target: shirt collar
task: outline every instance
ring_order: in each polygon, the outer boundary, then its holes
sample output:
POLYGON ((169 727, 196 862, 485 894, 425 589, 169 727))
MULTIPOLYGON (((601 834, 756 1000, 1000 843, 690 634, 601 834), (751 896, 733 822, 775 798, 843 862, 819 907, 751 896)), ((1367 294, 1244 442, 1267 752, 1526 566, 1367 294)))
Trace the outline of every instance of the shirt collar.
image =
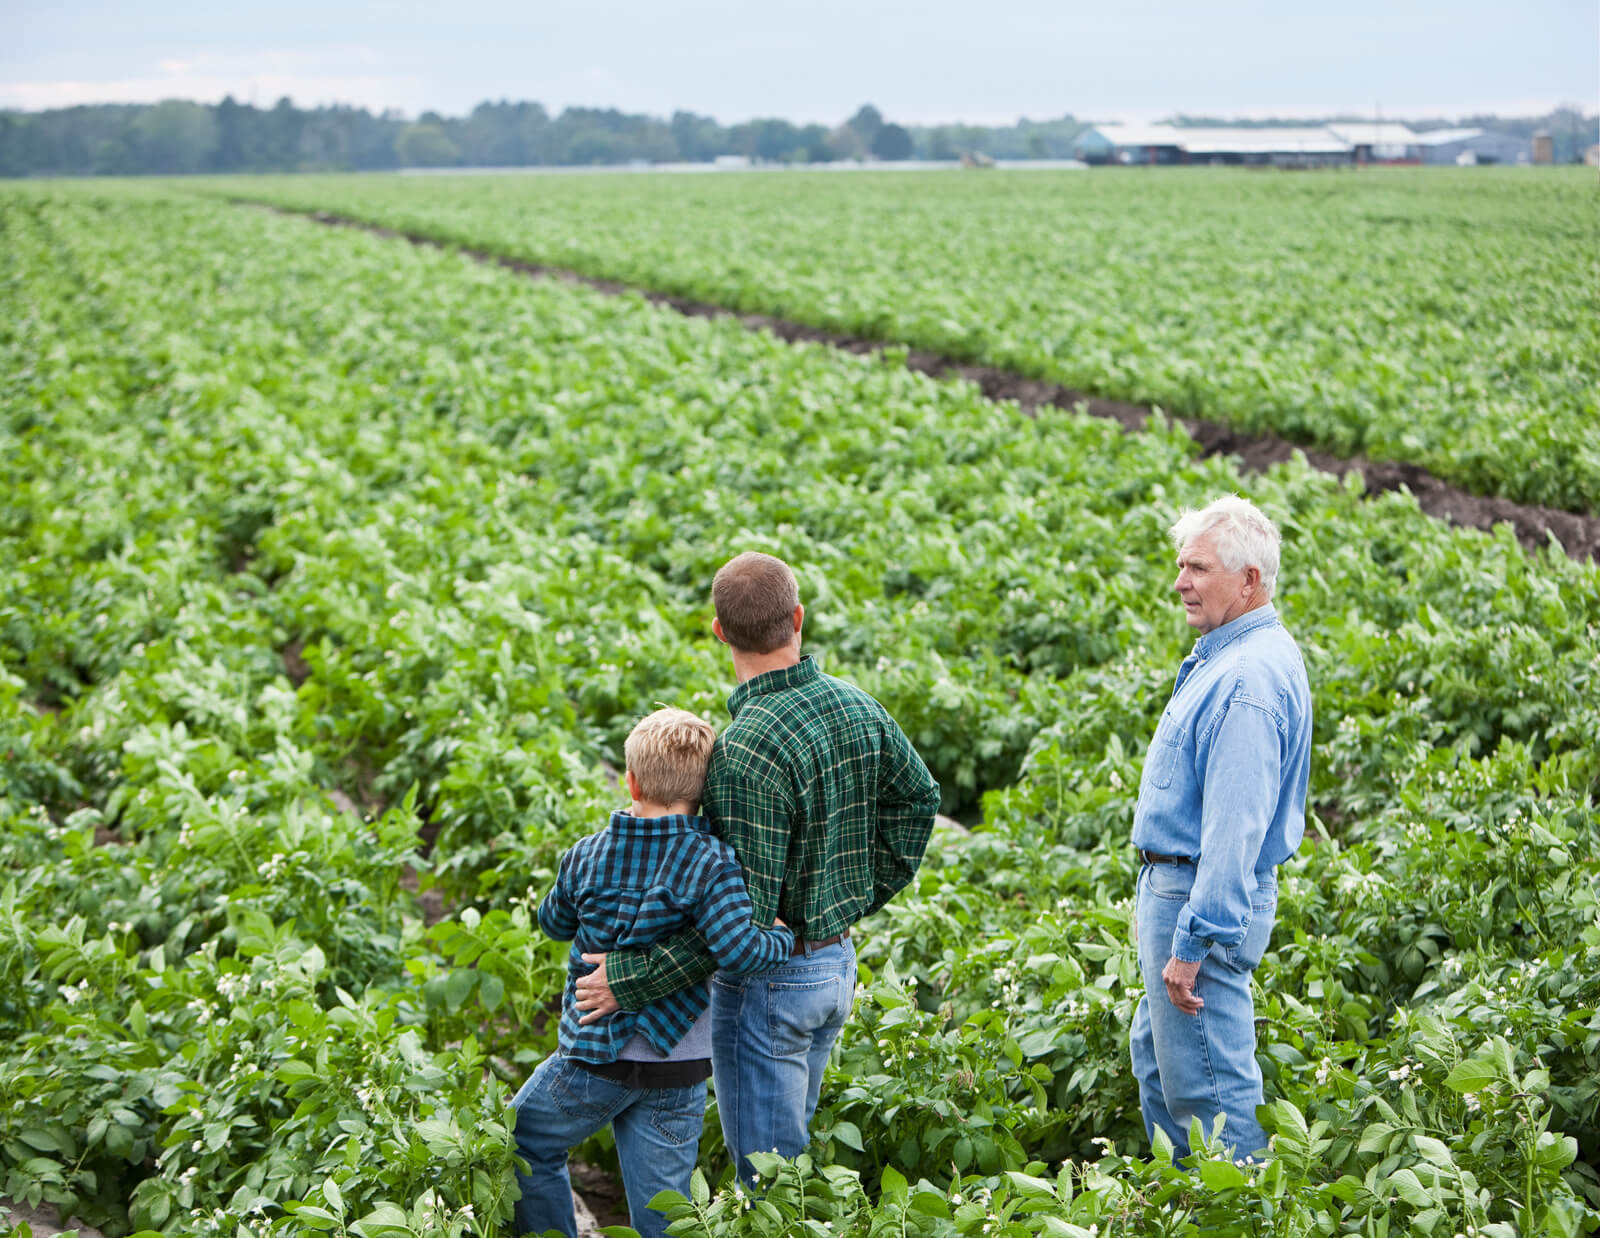
POLYGON ((1206 659, 1220 652, 1231 643, 1249 633, 1277 622, 1275 607, 1270 602, 1238 617, 1199 637, 1192 652, 1201 659, 1206 659))
POLYGON ((763 673, 739 685, 729 698, 727 704, 730 715, 735 718, 751 697, 797 687, 816 679, 820 673, 818 665, 810 655, 803 655, 796 665, 763 673))
POLYGON ((609 825, 612 830, 624 835, 649 834, 654 835, 699 832, 711 832, 709 818, 699 815, 675 814, 657 817, 645 818, 636 817, 625 811, 618 810, 611 814, 609 825))

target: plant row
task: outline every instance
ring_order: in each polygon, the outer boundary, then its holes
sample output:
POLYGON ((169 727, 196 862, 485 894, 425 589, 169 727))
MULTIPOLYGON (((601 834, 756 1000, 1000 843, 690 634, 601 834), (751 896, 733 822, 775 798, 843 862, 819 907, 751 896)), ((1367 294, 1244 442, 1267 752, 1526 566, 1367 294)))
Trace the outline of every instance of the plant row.
POLYGON ((1600 451, 1592 431, 1600 412, 1600 233, 1591 178, 1569 171, 1398 170, 1306 177, 1201 169, 1163 176, 1035 173, 747 177, 326 177, 213 182, 215 191, 301 210, 326 211, 451 243, 874 339, 895 341, 1258 433, 1269 432, 1334 453, 1413 463, 1472 491, 1582 512, 1600 512, 1600 451))

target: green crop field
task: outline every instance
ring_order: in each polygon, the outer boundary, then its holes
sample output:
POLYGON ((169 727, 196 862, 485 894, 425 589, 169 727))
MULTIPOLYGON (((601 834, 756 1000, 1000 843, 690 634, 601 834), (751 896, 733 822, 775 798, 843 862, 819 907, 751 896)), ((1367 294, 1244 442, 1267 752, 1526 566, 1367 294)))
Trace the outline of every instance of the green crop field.
POLYGON ((1017 370, 1103 396, 1132 400, 1346 454, 1413 463, 1474 492, 1600 514, 1600 201, 1593 174, 1581 169, 1402 169, 1308 176, 1195 168, 1165 172, 587 177, 575 176, 266 178, 219 183, 219 192, 347 216, 502 254, 1017 370))
MULTIPOLYGON (((732 1191, 713 1118, 683 1235, 919 1236, 1581 1234, 1600 1224, 1600 569, 1430 520, 1405 493, 1371 498, 1296 461, 1247 478, 1159 419, 1141 434, 1061 409, 1032 418, 882 358, 799 344, 356 231, 227 204, 210 184, 7 185, 0 201, 0 1197, 52 1202, 113 1234, 507 1235, 513 1179, 506 1099, 553 1044, 565 953, 531 921, 562 850, 619 804, 620 738, 657 702, 724 718, 733 673, 708 629, 710 575, 736 550, 770 549, 798 567, 812 653, 886 702, 924 753, 967 831, 939 830, 916 883, 859 930, 863 989, 824 1087, 809 1155, 778 1165, 759 1205, 732 1191), (1192 1174, 1146 1146, 1126 1044, 1140 985, 1129 925, 1136 864, 1127 840, 1145 749, 1191 635, 1173 598, 1169 525, 1181 506, 1246 492, 1285 530, 1278 608, 1305 651, 1317 710, 1310 838, 1281 874, 1279 921, 1256 997, 1275 1157, 1263 1168, 1206 1155, 1192 1174)), ((688 189, 612 179, 523 182, 416 182, 250 182, 264 195, 427 213, 492 248, 518 232, 498 195, 547 201, 551 237, 593 213, 595 251, 623 260, 632 210, 640 281, 670 244, 709 261, 712 233, 638 204, 688 189)), ((1574 233, 1578 182, 1486 180, 1510 266, 1547 271, 1543 295, 1463 272, 1460 302, 1541 326, 1539 361, 1478 349, 1517 401, 1595 365, 1577 289, 1524 233, 1574 233)), ((788 237, 744 251, 746 297, 768 277, 924 314, 890 276, 850 283, 880 217, 864 206, 856 227, 802 266, 788 237)), ((1052 276, 1008 251, 1009 293, 925 268, 1000 339, 1052 276)), ((778 207, 778 177, 753 179, 747 208, 706 179, 695 213, 745 237, 778 207)), ((1424 294, 1393 271, 1342 302, 1353 321, 1424 294)), ((1502 462, 1508 483, 1541 484, 1584 459, 1574 446, 1542 472, 1502 462)), ((1180 341, 1154 322, 1142 356, 1177 366, 1180 341)), ((954 181, 862 182, 868 201, 954 181)), ((995 181, 1018 194, 1018 229, 1046 182, 995 181)))

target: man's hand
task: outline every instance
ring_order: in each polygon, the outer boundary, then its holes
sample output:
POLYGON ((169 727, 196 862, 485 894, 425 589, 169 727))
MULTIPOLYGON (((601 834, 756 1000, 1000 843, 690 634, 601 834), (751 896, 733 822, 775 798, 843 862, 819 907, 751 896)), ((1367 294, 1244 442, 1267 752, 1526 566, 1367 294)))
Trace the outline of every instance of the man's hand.
POLYGON ((1172 956, 1161 973, 1170 1001, 1179 1011, 1196 1016, 1204 1006, 1203 999, 1194 993, 1193 987, 1201 966, 1199 961, 1191 963, 1181 961, 1172 956))
POLYGON ((596 965, 594 971, 578 979, 575 984, 575 1008, 586 1013, 579 1020, 580 1025, 588 1025, 620 1009, 606 978, 606 954, 582 954, 582 961, 596 965))

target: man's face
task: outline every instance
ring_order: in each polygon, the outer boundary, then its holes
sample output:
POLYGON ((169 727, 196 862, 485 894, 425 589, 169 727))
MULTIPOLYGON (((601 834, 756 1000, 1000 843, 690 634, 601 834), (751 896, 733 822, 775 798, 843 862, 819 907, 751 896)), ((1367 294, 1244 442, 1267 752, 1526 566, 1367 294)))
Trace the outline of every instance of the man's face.
POLYGON ((1201 536, 1186 543, 1177 556, 1178 574, 1174 586, 1184 603, 1187 623, 1202 634, 1208 633, 1244 613, 1249 607, 1249 600, 1253 593, 1249 586, 1250 568, 1234 573, 1226 569, 1209 536, 1201 536))

